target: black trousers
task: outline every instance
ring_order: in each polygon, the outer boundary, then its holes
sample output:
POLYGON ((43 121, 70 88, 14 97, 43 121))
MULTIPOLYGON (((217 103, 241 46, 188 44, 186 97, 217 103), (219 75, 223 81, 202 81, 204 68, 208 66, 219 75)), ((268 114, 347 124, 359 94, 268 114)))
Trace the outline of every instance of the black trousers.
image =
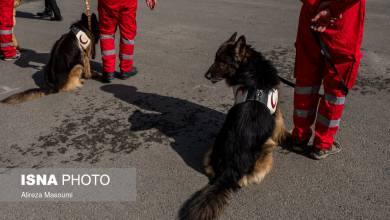
POLYGON ((45 10, 53 12, 55 17, 61 17, 61 13, 59 8, 56 2, 56 0, 45 0, 45 10))

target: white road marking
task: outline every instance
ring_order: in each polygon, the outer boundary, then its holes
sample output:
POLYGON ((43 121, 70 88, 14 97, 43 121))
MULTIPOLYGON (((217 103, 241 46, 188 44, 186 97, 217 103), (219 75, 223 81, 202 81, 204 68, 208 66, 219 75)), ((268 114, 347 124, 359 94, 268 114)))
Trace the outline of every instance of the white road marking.
POLYGON ((11 88, 7 86, 0 86, 0 95, 6 94, 20 89, 21 88, 11 88))

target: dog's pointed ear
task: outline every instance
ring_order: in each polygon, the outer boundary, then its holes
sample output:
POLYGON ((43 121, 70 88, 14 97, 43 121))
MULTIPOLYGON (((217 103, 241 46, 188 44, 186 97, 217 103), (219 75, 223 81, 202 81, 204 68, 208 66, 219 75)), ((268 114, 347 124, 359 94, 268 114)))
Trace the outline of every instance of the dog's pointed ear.
POLYGON ((97 24, 98 23, 98 19, 96 14, 94 13, 92 13, 91 20, 93 23, 97 24))
POLYGON ((86 14, 84 13, 82 13, 81 18, 81 22, 84 24, 88 24, 88 18, 86 14))
POLYGON ((89 19, 88 18, 86 14, 84 13, 82 13, 81 18, 82 21, 89 19))
POLYGON ((98 23, 99 25, 98 20, 98 19, 95 13, 93 13, 91 17, 91 22, 93 30, 94 28, 98 28, 98 23))
POLYGON ((237 32, 236 32, 225 42, 228 43, 235 42, 237 36, 237 32))
POLYGON ((235 50, 236 56, 239 58, 240 62, 244 57, 246 53, 247 46, 246 43, 246 39, 244 35, 242 35, 242 37, 241 35, 235 44, 235 50))
POLYGON ((99 26, 99 22, 97 17, 95 13, 93 13, 91 17, 91 20, 92 32, 94 36, 96 41, 95 43, 97 43, 98 40, 100 36, 99 26))
POLYGON ((97 16, 95 13, 92 13, 91 18, 91 26, 92 30, 91 30, 94 37, 94 46, 93 44, 91 54, 93 59, 95 59, 96 53, 96 45, 98 42, 100 37, 99 24, 97 16))

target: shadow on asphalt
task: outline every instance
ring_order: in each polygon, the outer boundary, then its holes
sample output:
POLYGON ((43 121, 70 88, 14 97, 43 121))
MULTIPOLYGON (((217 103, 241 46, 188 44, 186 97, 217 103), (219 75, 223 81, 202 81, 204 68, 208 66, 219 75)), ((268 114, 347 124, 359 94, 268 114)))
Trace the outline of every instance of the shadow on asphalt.
POLYGON ((135 111, 128 119, 131 125, 130 128, 131 131, 142 131, 156 129, 163 134, 159 136, 145 137, 145 141, 150 141, 160 143, 168 137, 171 141, 171 147, 180 155, 187 165, 199 172, 204 174, 202 162, 203 158, 208 146, 212 144, 217 133, 222 125, 225 114, 209 108, 181 99, 150 93, 139 92, 135 87, 131 86, 115 84, 111 84, 100 87, 103 91, 111 93, 117 98, 136 106, 141 109, 135 111))
POLYGON ((31 68, 36 70, 38 71, 34 73, 32 77, 35 83, 38 87, 43 87, 45 86, 44 79, 44 74, 43 76, 45 66, 48 62, 50 57, 50 53, 38 53, 34 50, 28 49, 23 48, 21 51, 22 55, 20 59, 15 61, 14 64, 22 68, 31 68))
POLYGON ((20 67, 25 68, 32 68, 37 70, 41 70, 46 64, 48 61, 50 57, 50 54, 48 53, 38 53, 35 51, 30 49, 22 48, 21 50, 21 54, 22 54, 21 58, 15 61, 14 64, 15 64, 20 67))
POLYGON ((93 60, 90 61, 91 69, 93 70, 100 74, 103 72, 102 65, 101 63, 93 60))
MULTIPOLYGON (((22 68, 31 68, 36 70, 38 71, 34 73, 32 77, 35 83, 38 87, 45 87, 46 85, 44 79, 44 69, 50 58, 50 53, 38 53, 35 51, 30 49, 22 48, 21 51, 22 55, 21 58, 15 61, 14 64, 22 68)), ((91 65, 91 69, 99 74, 103 71, 102 70, 101 63, 92 60, 90 61, 91 65)), ((100 75, 99 75, 94 78, 91 78, 98 81, 101 81, 100 75)))
POLYGON ((28 12, 18 11, 17 9, 15 17, 20 18, 33 19, 46 20, 50 20, 48 19, 44 19, 35 15, 34 13, 28 12))

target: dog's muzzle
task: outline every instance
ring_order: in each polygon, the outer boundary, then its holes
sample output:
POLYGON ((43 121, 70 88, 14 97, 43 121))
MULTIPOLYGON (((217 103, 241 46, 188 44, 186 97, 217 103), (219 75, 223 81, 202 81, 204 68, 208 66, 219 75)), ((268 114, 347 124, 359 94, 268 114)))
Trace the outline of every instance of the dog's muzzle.
POLYGON ((211 73, 209 72, 208 71, 205 75, 205 78, 209 80, 213 83, 216 83, 222 80, 222 78, 217 78, 213 77, 211 73))
POLYGON ((211 74, 212 73, 208 72, 205 74, 205 78, 209 80, 213 79, 212 78, 211 74))

